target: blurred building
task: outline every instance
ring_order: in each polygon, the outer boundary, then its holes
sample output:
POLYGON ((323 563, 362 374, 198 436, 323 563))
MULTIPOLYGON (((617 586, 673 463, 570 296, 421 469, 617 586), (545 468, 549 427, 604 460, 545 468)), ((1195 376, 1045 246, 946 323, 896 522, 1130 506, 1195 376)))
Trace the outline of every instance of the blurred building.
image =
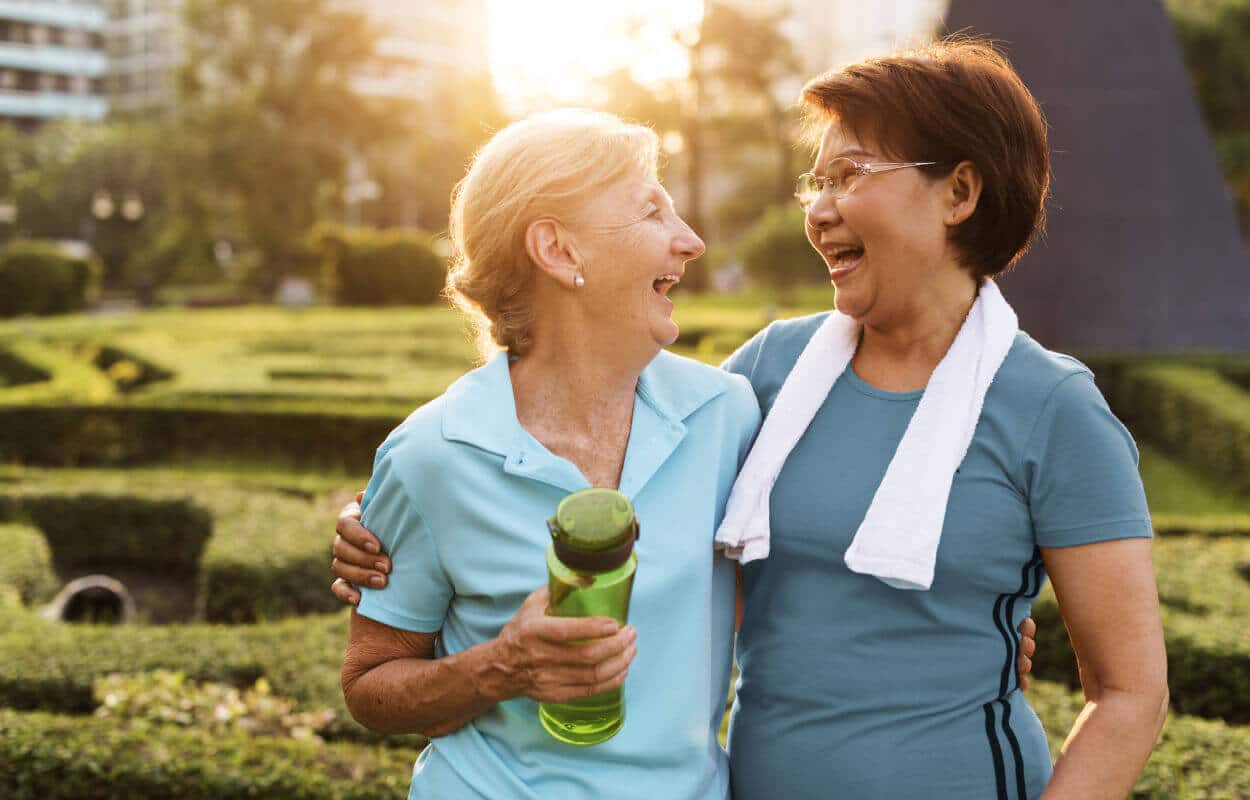
POLYGON ((393 0, 346 0, 348 5, 360 8, 372 18, 379 31, 378 52, 381 57, 377 68, 359 76, 356 81, 356 91, 370 96, 421 101, 433 100, 438 85, 460 78, 485 73, 489 68, 486 0, 442 0, 438 2, 398 3, 393 0))
POLYGON ((106 87, 111 113, 129 115, 164 111, 172 108, 176 100, 174 74, 182 59, 181 18, 183 0, 99 0, 107 11, 108 20, 104 27, 105 48, 110 60, 106 87))
MULTIPOLYGON (((376 97, 430 100, 436 87, 455 75, 484 71, 487 57, 486 0, 444 0, 438 3, 398 3, 391 0, 338 0, 341 6, 362 11, 372 19, 378 32, 379 65, 356 77, 356 90, 376 97)), ((124 114, 160 112, 172 108, 176 102, 174 75, 184 56, 182 10, 183 0, 97 0, 108 10, 105 38, 109 61, 107 91, 111 110, 124 114)))
POLYGON ((49 119, 71 119, 99 120, 107 114, 108 106, 104 91, 104 80, 107 68, 103 34, 106 18, 104 9, 93 3, 64 0, 0 0, 0 119, 30 131, 49 119))
POLYGON ((812 76, 860 59, 889 52, 900 47, 921 43, 930 38, 941 23, 949 0, 879 0, 869 3, 858 0, 786 0, 785 4, 792 10, 788 31, 802 56, 805 73, 812 76))

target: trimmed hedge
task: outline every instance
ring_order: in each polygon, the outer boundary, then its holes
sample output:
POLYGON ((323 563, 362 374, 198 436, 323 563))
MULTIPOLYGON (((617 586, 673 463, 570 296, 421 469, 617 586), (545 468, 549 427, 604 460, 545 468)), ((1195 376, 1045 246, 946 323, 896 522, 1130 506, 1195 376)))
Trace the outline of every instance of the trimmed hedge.
POLYGON ((0 488, 0 517, 29 519, 46 538, 57 567, 70 570, 106 568, 111 565, 120 564, 177 573, 193 574, 199 566, 201 553, 212 532, 212 517, 207 511, 182 500, 158 500, 90 494, 72 495, 6 495, 0 488))
MULTIPOLYGON (((1243 622, 1250 618, 1250 538, 1201 536, 1157 538, 1153 546, 1167 648, 1172 706, 1178 712, 1243 724, 1250 723, 1250 638, 1243 622)), ((1079 687, 1079 673, 1050 584, 1032 608, 1039 630, 1033 669, 1038 677, 1079 687)))
POLYGON ((72 471, 49 473, 15 473, 20 476, 0 484, 0 519, 31 521, 46 534, 56 566, 69 571, 120 566, 150 570, 163 576, 182 575, 197 581, 196 616, 208 621, 237 623, 337 610, 341 607, 326 589, 332 521, 338 500, 322 495, 311 500, 302 493, 251 486, 220 477, 186 478, 72 471))
MULTIPOLYGON (((1174 708, 1165 725, 1159 741, 1132 794, 1136 800, 1197 800, 1201 798, 1250 798, 1250 773, 1244 765, 1250 764, 1250 729, 1229 726, 1221 722, 1201 719, 1180 713, 1174 708)), ((1057 757, 1063 741, 1084 704, 1082 696, 1061 685, 1045 681, 1035 681, 1025 695, 1042 721, 1049 738, 1052 756, 1057 757)))
POLYGON ((424 231, 413 229, 380 230, 360 227, 353 228, 323 223, 311 235, 312 248, 323 257, 323 288, 337 305, 372 306, 425 305, 438 302, 445 284, 448 262, 436 249, 434 236, 424 231))
POLYGON ((0 351, 0 388, 4 388, 48 381, 53 377, 51 373, 32 364, 21 358, 17 354, 6 351, 0 351))
POLYGON ((277 738, 219 734, 172 726, 141 723, 121 724, 113 720, 0 710, 0 795, 13 800, 161 800, 219 800, 260 797, 293 800, 392 800, 404 796, 411 777, 412 752, 345 744, 317 744, 277 738))
POLYGON ((1129 363, 1100 368, 1099 379, 1115 412, 1136 435, 1187 463, 1207 476, 1242 494, 1250 494, 1250 394, 1224 378, 1216 369, 1175 364, 1129 363))
POLYGON ((297 465, 305 469, 329 469, 368 474, 376 447, 403 418, 392 414, 353 414, 341 408, 335 412, 246 408, 231 408, 229 404, 189 404, 154 406, 110 404, 88 405, 0 405, 0 461, 59 467, 102 465, 132 466, 143 464, 218 459, 233 462, 258 462, 297 465))
POLYGON ((10 317, 24 314, 47 315, 66 313, 85 309, 100 288, 101 264, 93 257, 83 258, 69 254, 62 246, 52 242, 29 240, 19 240, 10 243, 0 254, 0 317, 10 317))
MULTIPOLYGON (((116 721, 0 710, 0 793, 15 800, 99 798, 224 798, 249 797, 318 798, 400 798, 409 782, 413 750, 391 750, 338 743, 321 745, 264 737, 223 736, 170 726, 139 723, 119 725, 116 721)), ((1132 796, 1152 800, 1184 798, 1250 797, 1250 731, 1172 713, 1132 796)), ((1079 695, 1060 686, 1039 681, 1028 692, 1029 701, 1043 720, 1055 755, 1083 704, 1079 695)))
POLYGON ((12 590, 20 602, 28 605, 49 600, 54 596, 59 586, 53 568, 50 550, 42 533, 33 527, 11 524, 0 524, 0 549, 5 555, 0 561, 0 591, 6 587, 12 590))

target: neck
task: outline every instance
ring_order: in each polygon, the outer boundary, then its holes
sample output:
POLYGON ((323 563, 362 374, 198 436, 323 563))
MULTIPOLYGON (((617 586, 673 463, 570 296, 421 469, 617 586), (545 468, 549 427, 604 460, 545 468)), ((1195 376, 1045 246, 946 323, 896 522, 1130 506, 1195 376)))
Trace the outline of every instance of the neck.
POLYGON ((865 321, 860 345, 857 355, 897 363, 921 363, 935 366, 944 356, 954 341, 976 299, 978 290, 977 282, 965 271, 960 270, 950 279, 932 284, 917 294, 917 298, 899 313, 880 321, 865 321))
POLYGON ((542 441, 539 431, 559 427, 565 434, 576 433, 592 434, 628 421, 631 417, 639 376, 654 355, 644 360, 640 357, 629 358, 621 353, 621 349, 608 347, 611 343, 583 333, 579 336, 552 335, 545 331, 535 330, 533 347, 525 356, 513 362, 510 368, 518 418, 521 423, 542 441))

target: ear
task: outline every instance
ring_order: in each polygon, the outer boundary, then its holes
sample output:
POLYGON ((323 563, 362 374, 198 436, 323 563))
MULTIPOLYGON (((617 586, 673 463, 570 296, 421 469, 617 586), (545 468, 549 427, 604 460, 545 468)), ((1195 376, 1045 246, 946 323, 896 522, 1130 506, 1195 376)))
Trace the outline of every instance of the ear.
POLYGON ((550 218, 543 218, 531 223, 526 230, 525 239, 526 251, 533 264, 543 273, 560 283, 573 288, 574 277, 579 273, 581 265, 568 233, 558 221, 550 218))
POLYGON ((981 173, 971 161, 961 161, 946 178, 948 192, 946 198, 947 209, 944 221, 949 228, 961 224, 973 215, 977 207, 983 184, 981 173))

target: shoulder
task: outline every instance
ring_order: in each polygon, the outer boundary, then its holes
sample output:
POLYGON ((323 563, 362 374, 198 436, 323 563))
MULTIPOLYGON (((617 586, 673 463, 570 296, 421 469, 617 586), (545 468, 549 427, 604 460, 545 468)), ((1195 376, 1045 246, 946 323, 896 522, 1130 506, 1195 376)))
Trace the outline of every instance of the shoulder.
POLYGON ((734 353, 723 365, 724 369, 748 378, 759 405, 766 413, 802 352, 816 332, 832 312, 822 312, 795 318, 776 321, 768 325, 734 353))
POLYGON ((814 314, 772 322, 756 334, 731 357, 731 362, 741 354, 743 360, 751 360, 750 370, 732 370, 749 376, 754 382, 756 373, 762 370, 766 373, 781 365, 788 371, 817 330, 832 312, 821 312, 814 314))
POLYGON ((741 376, 687 357, 662 350, 643 373, 642 390, 647 397, 664 405, 666 411, 679 418, 684 418, 707 406, 740 408, 747 402, 754 406, 754 395, 747 380, 741 376))
POLYGON ((1074 357, 1045 349, 1030 336, 1022 331, 1017 334, 1016 339, 993 382, 991 390, 997 397, 1016 409, 1032 409, 1034 417, 1054 398, 1073 396, 1101 396, 1093 382, 1093 374, 1090 368, 1074 357))

